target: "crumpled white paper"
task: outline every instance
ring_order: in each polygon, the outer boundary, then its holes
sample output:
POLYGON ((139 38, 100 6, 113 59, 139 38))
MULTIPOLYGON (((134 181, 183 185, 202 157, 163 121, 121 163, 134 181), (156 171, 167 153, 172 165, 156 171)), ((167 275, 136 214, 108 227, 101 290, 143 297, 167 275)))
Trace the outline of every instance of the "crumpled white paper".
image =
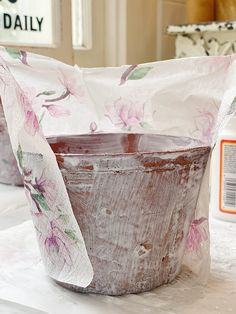
MULTIPOLYGON (((24 178, 25 190, 29 202, 43 260, 48 274, 57 280, 82 287, 89 285, 93 276, 93 272, 79 227, 74 217, 66 189, 54 155, 45 137, 53 135, 72 134, 81 134, 97 132, 113 132, 154 133, 179 136, 185 136, 200 140, 207 145, 211 145, 218 121, 219 126, 223 118, 228 113, 235 94, 235 60, 235 56, 191 58, 112 68, 81 69, 67 65, 53 59, 15 50, 2 48, 1 53, 0 85, 2 102, 7 122, 13 150, 24 178)), ((191 224, 184 262, 191 270, 197 274, 200 281, 204 282, 208 276, 210 257, 209 259, 208 202, 208 172, 206 171, 201 189, 194 219, 191 224)))

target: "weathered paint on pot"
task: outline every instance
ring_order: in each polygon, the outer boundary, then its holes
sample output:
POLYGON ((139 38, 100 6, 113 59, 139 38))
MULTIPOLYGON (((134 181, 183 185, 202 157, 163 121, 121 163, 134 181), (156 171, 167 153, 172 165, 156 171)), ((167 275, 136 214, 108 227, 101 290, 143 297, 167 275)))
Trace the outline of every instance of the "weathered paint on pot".
POLYGON ((186 243, 188 230, 194 214, 199 191, 203 175, 209 155, 210 148, 201 146, 199 142, 184 138, 155 135, 113 134, 94 134, 88 135, 52 138, 48 141, 56 154, 58 164, 63 176, 71 202, 74 214, 81 229, 94 270, 94 279, 88 288, 82 288, 63 283, 59 283, 75 291, 99 293, 113 295, 143 292, 172 281, 179 273, 186 243))
POLYGON ((0 104, 0 183, 15 185, 23 185, 23 183, 22 178, 19 172, 16 160, 13 153, 11 145, 9 136, 8 134, 6 121, 3 113, 3 109, 1 103, 0 104))

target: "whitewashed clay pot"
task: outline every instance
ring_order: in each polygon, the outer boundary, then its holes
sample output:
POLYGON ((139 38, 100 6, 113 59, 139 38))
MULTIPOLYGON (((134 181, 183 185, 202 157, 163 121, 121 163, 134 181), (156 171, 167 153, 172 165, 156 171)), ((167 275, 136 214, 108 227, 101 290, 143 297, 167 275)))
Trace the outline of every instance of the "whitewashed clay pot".
POLYGON ((179 273, 186 243, 188 231, 195 212, 196 204, 203 175, 209 155, 210 148, 201 146, 198 142, 184 138, 152 135, 116 134, 94 134, 90 135, 52 138, 49 141, 56 155, 59 166, 65 182, 75 216, 82 232, 90 259, 94 270, 94 277, 92 283, 86 288, 82 288, 63 283, 59 283, 76 291, 98 293, 112 295, 143 292, 172 281, 179 273))
POLYGON ((15 185, 22 185, 23 183, 22 178, 19 172, 16 160, 13 153, 11 145, 9 136, 8 134, 6 121, 4 116, 2 106, 0 102, 0 183, 15 185))

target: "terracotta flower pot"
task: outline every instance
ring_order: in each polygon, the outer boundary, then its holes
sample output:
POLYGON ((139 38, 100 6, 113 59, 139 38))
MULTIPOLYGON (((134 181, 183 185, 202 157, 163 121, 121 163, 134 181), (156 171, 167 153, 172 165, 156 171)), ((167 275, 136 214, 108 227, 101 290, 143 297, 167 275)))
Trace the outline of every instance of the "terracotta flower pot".
POLYGON ((49 142, 56 155, 59 167, 63 176, 71 202, 74 213, 84 238, 89 256, 94 269, 94 279, 88 288, 82 288, 62 283, 60 284, 77 291, 116 295, 141 292, 149 290, 173 280, 180 270, 190 224, 193 218, 202 178, 209 155, 210 147, 204 147, 198 142, 185 138, 151 135, 117 134, 94 134, 90 135, 51 138, 49 142))
POLYGON ((22 185, 23 183, 22 178, 19 172, 16 160, 13 153, 11 146, 10 139, 8 134, 7 127, 1 104, 0 105, 0 183, 15 185, 22 185))

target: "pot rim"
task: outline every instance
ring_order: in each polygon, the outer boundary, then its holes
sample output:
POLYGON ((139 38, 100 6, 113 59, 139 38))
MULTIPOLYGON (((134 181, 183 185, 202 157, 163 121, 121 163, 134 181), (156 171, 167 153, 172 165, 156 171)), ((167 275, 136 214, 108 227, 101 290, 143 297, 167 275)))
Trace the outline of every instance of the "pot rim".
MULTIPOLYGON (((144 135, 156 135, 162 137, 172 138, 176 138, 176 139, 180 138, 188 140, 192 140, 193 143, 195 143, 195 146, 187 146, 186 148, 180 146, 180 149, 176 148, 176 149, 162 151, 160 150, 145 151, 145 150, 141 151, 131 152, 108 153, 61 153, 53 151, 56 156, 60 156, 73 157, 77 156, 82 157, 80 156, 95 157, 118 157, 123 156, 123 157, 147 155, 159 154, 161 155, 166 154, 170 154, 194 151, 199 150, 205 149, 210 152, 211 146, 204 143, 199 140, 192 138, 188 137, 184 137, 169 135, 165 135, 154 133, 134 133, 110 132, 104 133, 106 132, 97 132, 91 134, 87 133, 81 134, 69 134, 51 135, 46 137, 47 140, 58 138, 64 138, 81 137, 85 136, 104 135, 113 135, 118 134, 127 135, 131 134, 144 135)), ((51 146, 50 143, 49 141, 49 145, 51 146)))

